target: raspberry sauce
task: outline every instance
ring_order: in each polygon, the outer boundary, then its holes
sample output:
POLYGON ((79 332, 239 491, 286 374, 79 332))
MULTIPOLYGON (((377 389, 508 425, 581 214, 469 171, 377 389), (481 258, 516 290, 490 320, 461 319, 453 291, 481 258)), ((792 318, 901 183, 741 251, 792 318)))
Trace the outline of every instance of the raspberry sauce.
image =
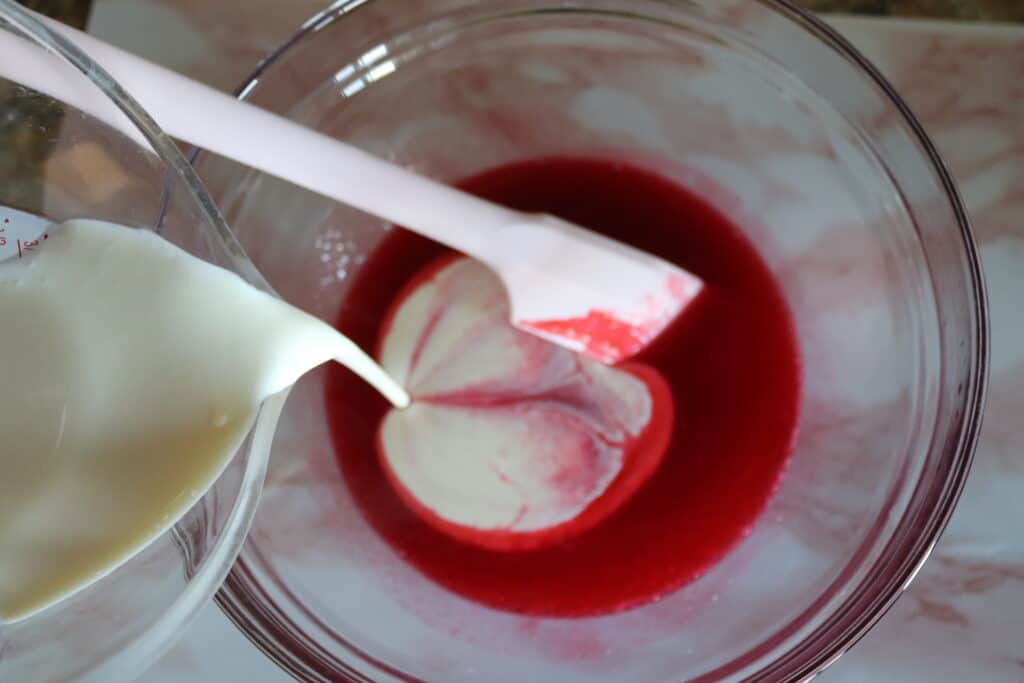
MULTIPOLYGON (((757 519, 779 482, 797 426, 801 381, 800 358, 792 319, 779 286, 753 246, 729 220, 694 193, 649 171, 608 159, 546 158, 503 166, 461 181, 460 188, 522 211, 550 213, 655 254, 697 275, 706 283, 703 293, 652 345, 630 360, 656 370, 670 387, 673 409, 653 414, 673 416, 670 438, 656 471, 623 503, 594 526, 555 544, 528 550, 491 549, 465 542, 424 521, 397 493, 381 464, 377 446, 378 427, 390 407, 383 398, 339 364, 329 369, 325 396, 335 450, 347 484, 367 521, 403 558, 438 583, 470 600, 517 613, 570 617, 614 612, 652 601, 701 575, 733 547, 757 519)), ((398 296, 417 275, 453 252, 405 230, 393 230, 362 266, 338 315, 337 328, 365 348, 379 347, 382 323, 398 296)))

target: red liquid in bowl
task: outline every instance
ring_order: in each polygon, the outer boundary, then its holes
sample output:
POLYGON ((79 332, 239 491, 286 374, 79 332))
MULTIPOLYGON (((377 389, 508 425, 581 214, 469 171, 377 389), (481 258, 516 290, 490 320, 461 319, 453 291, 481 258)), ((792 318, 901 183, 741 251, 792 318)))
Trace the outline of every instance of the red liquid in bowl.
MULTIPOLYGON (((659 468, 621 507, 591 528, 549 547, 522 551, 489 550, 461 542, 421 520, 402 500, 387 479, 376 450, 377 427, 390 407, 368 386, 338 364, 329 369, 326 397, 333 440, 343 474, 359 507, 374 529, 405 559, 436 582, 465 597, 501 609, 528 614, 574 616, 612 612, 654 600, 702 574, 740 540, 764 508, 783 471, 797 425, 801 379, 799 354, 791 317, 779 287, 753 247, 727 219, 693 193, 650 172, 609 160, 550 158, 503 166, 459 183, 469 192, 520 210, 551 213, 656 254, 698 275, 707 285, 701 296, 656 342, 633 360, 657 369, 671 388, 674 406, 672 434, 659 468)), ((365 348, 377 348, 382 320, 405 285, 450 250, 406 231, 396 230, 372 253, 360 271, 338 317, 337 327, 365 348)))

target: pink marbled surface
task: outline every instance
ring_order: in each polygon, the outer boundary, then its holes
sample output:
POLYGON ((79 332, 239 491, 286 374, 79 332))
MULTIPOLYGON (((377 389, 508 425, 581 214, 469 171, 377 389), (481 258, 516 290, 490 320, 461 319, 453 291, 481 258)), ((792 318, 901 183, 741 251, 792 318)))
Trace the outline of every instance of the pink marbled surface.
MULTIPOLYGON (((1018 303, 1024 281, 1024 173, 1024 29, 840 18, 832 22, 882 68, 924 121, 956 175, 975 222, 991 295, 993 335, 992 381, 987 417, 975 466, 960 506, 936 551, 907 594, 863 641, 821 678, 830 681, 895 680, 907 681, 1024 680, 1024 539, 1017 524, 1024 514, 1024 436, 1018 436, 1017 418, 1024 403, 1024 316, 1018 303)), ((322 0, 249 0, 244 3, 201 0, 97 0, 91 30, 107 39, 225 89, 233 88, 263 54, 291 33, 305 17, 327 4, 322 0)), ((183 640, 142 679, 151 683, 216 680, 285 681, 289 678, 252 647, 211 605, 183 640)))

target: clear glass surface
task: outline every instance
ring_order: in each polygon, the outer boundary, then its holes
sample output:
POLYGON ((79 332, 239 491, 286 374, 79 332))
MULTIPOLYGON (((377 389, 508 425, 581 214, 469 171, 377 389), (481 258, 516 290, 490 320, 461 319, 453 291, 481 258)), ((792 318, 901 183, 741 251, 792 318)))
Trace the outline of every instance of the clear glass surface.
MULTIPOLYGON (((982 410, 987 362, 987 317, 975 244, 953 182, 927 137, 900 99, 868 63, 828 27, 784 1, 534 0, 339 1, 266 60, 239 93, 252 102, 429 175, 450 181, 509 161, 546 155, 612 154, 647 166, 701 193, 740 226, 780 280, 796 321, 806 377, 801 420, 789 468, 774 499, 746 538, 709 573, 654 604, 609 616, 575 619, 530 618, 489 610, 446 592, 415 571, 377 538, 357 509, 336 464, 325 421, 322 372, 303 378, 282 415, 264 497, 248 540, 218 600, 230 617, 260 648, 300 681, 572 681, 793 680, 819 671, 856 641, 891 605, 924 561, 952 511, 971 461, 982 410)), ((286 299, 328 320, 335 318, 351 280, 388 228, 377 220, 203 153, 195 164, 257 266, 286 299)))
MULTIPOLYGON (((0 79, 0 204, 53 219, 92 218, 160 232, 164 237, 204 259, 235 270, 257 285, 261 282, 232 239, 213 202, 176 146, 100 69, 9 1, 0 2, 0 31, 45 48, 16 68, 53 75, 70 96, 63 102, 26 87, 21 81, 0 79), (72 102, 88 102, 95 118, 77 108, 72 102)), ((264 478, 270 442, 283 397, 277 396, 265 402, 247 438, 213 486, 171 530, 113 573, 38 615, 12 623, 0 623, 0 680, 39 683, 75 680, 102 683, 133 680, 175 640, 220 586, 245 538, 264 478)), ((5 445, 16 444, 18 434, 2 434, 5 445)))

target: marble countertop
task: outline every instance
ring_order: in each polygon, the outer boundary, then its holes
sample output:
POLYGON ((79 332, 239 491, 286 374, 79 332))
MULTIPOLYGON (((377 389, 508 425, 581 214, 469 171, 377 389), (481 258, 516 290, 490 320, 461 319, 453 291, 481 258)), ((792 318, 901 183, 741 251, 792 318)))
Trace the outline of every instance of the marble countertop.
MULTIPOLYGON (((922 119, 955 173, 974 221, 981 248, 991 299, 993 335, 992 378, 987 416, 975 465, 959 507, 936 550, 911 587, 878 626, 820 678, 835 683, 880 680, 938 683, 978 679, 996 683, 1024 680, 1024 539, 1019 522, 1024 516, 1024 434, 1017 426, 1024 403, 1024 311, 1018 302, 1024 289, 1024 71, 1024 27, 842 17, 830 21, 881 68, 922 119)), ((95 0, 90 30, 112 42, 225 89, 233 88, 263 54, 289 35, 302 20, 326 4, 325 0, 95 0)), ((219 680, 286 681, 290 679, 247 642, 211 604, 183 640, 142 679, 148 683, 219 680)), ((953 6, 963 9, 961 16, 1024 19, 1024 4, 1016 0, 890 0, 804 0, 814 7, 870 11, 953 6)))

